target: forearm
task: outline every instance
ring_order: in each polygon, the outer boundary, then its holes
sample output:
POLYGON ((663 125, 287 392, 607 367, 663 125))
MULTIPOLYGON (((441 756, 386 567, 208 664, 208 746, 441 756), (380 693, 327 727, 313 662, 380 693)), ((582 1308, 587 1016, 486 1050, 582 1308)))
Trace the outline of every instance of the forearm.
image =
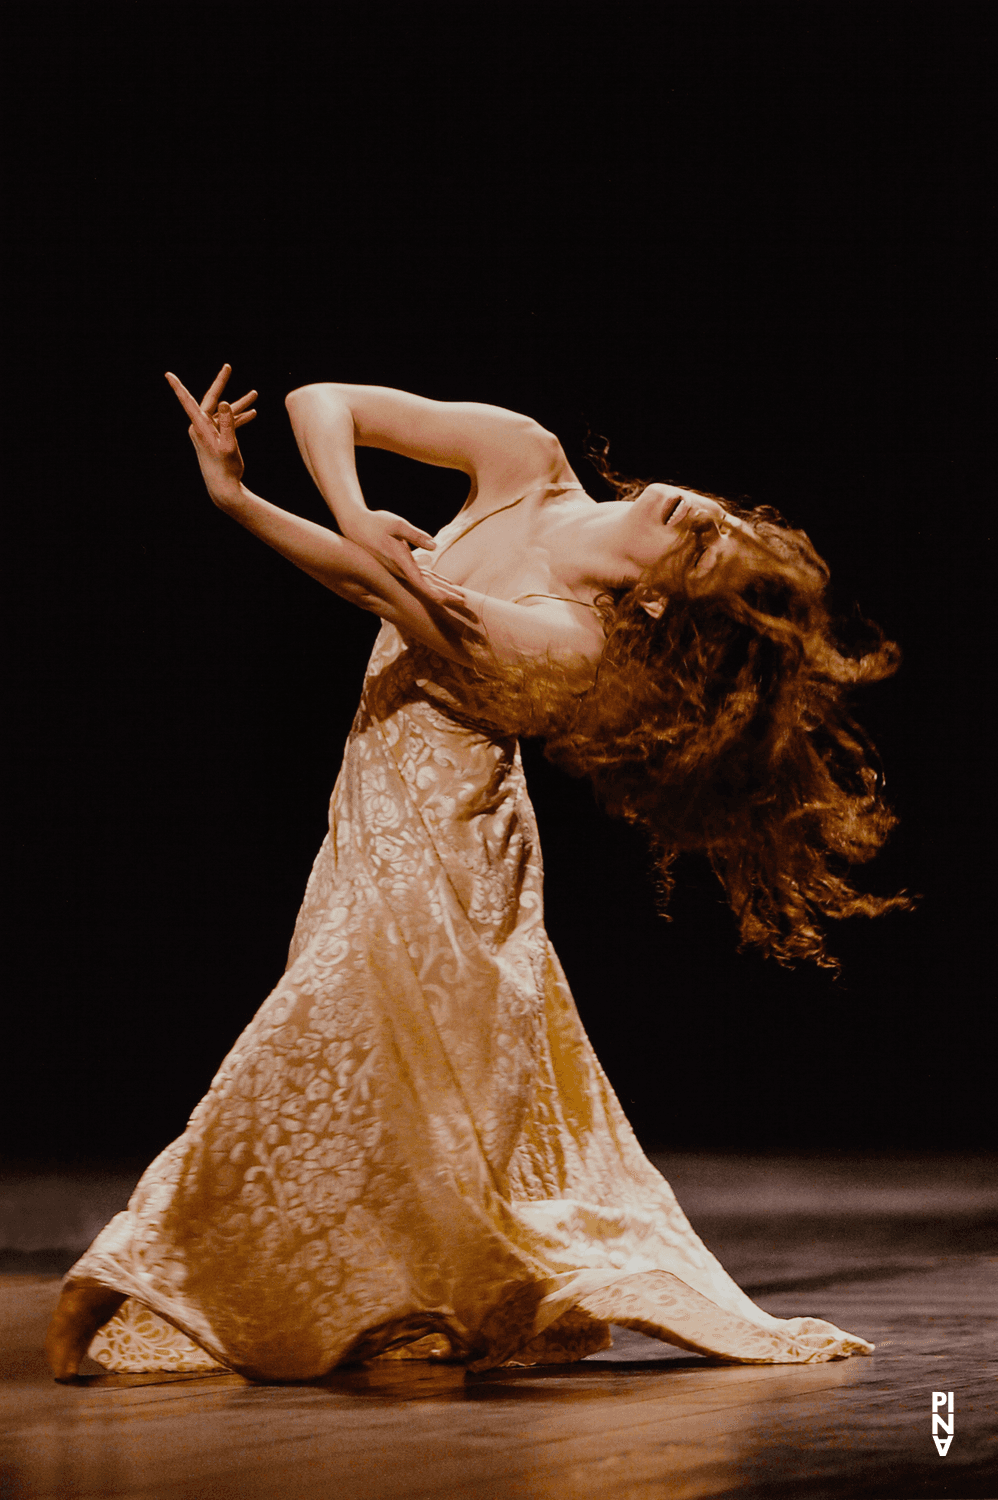
POLYGON ((460 609, 435 607, 387 569, 363 547, 321 525, 287 512, 254 494, 240 483, 213 497, 218 508, 333 593, 397 626, 404 634, 419 639, 446 658, 466 664, 494 660, 513 664, 557 658, 566 669, 585 671, 586 664, 597 661, 604 640, 595 615, 580 605, 557 602, 546 609, 531 608, 466 589, 460 591, 460 609))
POLYGON ((343 598, 417 636, 441 654, 461 662, 470 659, 462 641, 464 631, 438 611, 429 609, 426 602, 384 568, 367 550, 323 526, 287 512, 251 492, 242 483, 223 498, 214 497, 219 509, 321 584, 343 598))
POLYGON ((299 449, 306 466, 344 534, 349 536, 351 520, 368 509, 357 475, 355 456, 356 435, 353 415, 346 398, 330 385, 312 385, 289 393, 286 403, 299 449))

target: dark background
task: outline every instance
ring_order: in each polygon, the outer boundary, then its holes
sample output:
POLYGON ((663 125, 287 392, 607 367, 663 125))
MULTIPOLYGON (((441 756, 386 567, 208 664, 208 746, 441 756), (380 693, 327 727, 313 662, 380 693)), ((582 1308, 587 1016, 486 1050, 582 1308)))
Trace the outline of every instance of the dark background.
MULTIPOLYGON (((899 675, 864 694, 859 710, 880 748, 901 826, 865 879, 873 890, 921 892, 919 912, 834 929, 840 979, 736 954, 734 925, 708 872, 683 866, 669 924, 658 918, 642 844, 527 748, 546 857, 548 922, 594 1043, 645 1145, 745 1149, 978 1149, 993 1142, 984 997, 992 966, 984 792, 993 775, 985 717, 992 506, 984 486, 984 5, 890 3, 505 3, 21 6, 8 21, 5 474, 13 664, 8 691, 9 878, 3 1067, 6 1151, 23 1161, 144 1160, 180 1131, 220 1060, 279 976, 376 626, 235 528, 207 502, 164 368, 200 393, 224 359, 236 366, 232 394, 258 386, 260 419, 243 436, 251 487, 317 520, 327 514, 298 457, 282 402, 289 388, 319 378, 369 382, 523 409, 557 432, 583 479, 586 429, 608 435, 620 470, 776 504, 807 529, 830 562, 843 604, 857 600, 905 650, 899 675)), ((367 497, 435 530, 463 501, 461 476, 363 453, 367 497)))

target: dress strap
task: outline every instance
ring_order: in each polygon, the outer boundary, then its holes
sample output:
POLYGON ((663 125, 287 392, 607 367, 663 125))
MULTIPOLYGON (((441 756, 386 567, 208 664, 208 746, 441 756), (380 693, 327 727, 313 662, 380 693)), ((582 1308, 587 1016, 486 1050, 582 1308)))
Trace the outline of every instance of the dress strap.
POLYGON ((527 593, 516 597, 509 602, 514 603, 518 603, 522 600, 536 597, 555 600, 577 604, 590 609, 598 609, 597 605, 593 603, 565 596, 558 596, 545 593, 527 593))

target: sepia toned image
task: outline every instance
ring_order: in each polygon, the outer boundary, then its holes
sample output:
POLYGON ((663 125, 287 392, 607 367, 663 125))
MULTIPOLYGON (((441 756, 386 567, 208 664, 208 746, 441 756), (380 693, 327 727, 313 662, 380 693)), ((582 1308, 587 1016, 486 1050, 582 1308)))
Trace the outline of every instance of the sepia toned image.
POLYGON ((167 11, 126 3, 18 15, 8 26, 8 688, 8 984, 0 1225, 4 1496, 251 1497, 769 1497, 992 1500, 998 1493, 994 1333, 998 1182, 992 1068, 986 653, 991 537, 985 474, 984 6, 712 0, 691 4, 229 4, 167 11))

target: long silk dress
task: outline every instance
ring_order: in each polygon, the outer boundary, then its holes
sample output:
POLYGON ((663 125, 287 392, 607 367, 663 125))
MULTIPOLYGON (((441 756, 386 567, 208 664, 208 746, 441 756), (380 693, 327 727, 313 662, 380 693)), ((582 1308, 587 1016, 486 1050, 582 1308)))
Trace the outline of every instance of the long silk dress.
POLYGON ((309 879, 284 975, 230 1052, 183 1133, 146 1170, 125 1211, 114 1217, 67 1276, 67 1284, 114 1287, 128 1298, 91 1344, 90 1354, 113 1371, 232 1369, 258 1381, 318 1378, 339 1364, 389 1354, 456 1359, 475 1369, 577 1360, 608 1346, 613 1322, 688 1349, 742 1363, 813 1362, 872 1352, 869 1343, 816 1318, 775 1319, 753 1304, 696 1236, 665 1180, 645 1157, 590 1046, 543 923, 541 853, 516 741, 468 726, 429 680, 404 670, 408 648, 394 626, 382 626, 330 806, 329 827, 309 879))

